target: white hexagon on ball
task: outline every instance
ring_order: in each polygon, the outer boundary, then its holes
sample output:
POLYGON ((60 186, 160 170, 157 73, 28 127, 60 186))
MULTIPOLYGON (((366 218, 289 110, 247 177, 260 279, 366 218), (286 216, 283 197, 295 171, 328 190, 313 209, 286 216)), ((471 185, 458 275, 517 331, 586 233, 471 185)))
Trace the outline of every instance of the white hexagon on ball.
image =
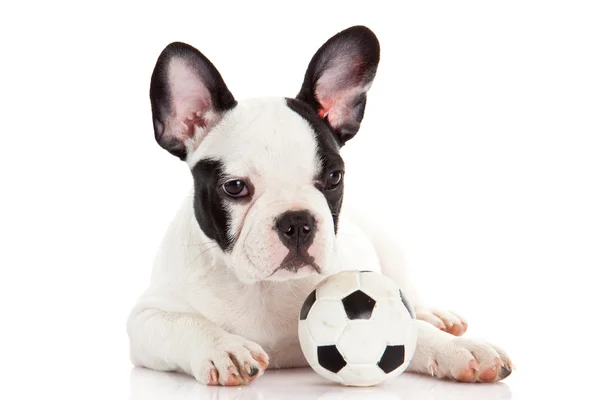
POLYGON ((371 386, 387 380, 386 374, 377 365, 367 364, 349 364, 338 373, 342 384, 352 386, 371 386))
POLYGON ((311 367, 320 375, 332 381, 349 386, 374 386, 399 375, 407 368, 416 348, 416 328, 412 310, 392 280, 378 273, 369 271, 344 271, 324 279, 306 299, 302 307, 299 318, 299 338, 302 350, 311 367))
POLYGON ((313 338, 319 338, 320 344, 335 344, 339 338, 347 323, 347 319, 342 305, 339 301, 321 300, 314 304, 310 311, 310 318, 307 319, 308 327, 313 338))
POLYGON ((378 331, 380 328, 369 321, 359 320, 361 321, 350 321, 347 325, 339 339, 337 346, 341 353, 349 364, 368 364, 375 365, 381 356, 386 346, 386 342, 382 338, 378 331))
POLYGON ((316 295, 318 299, 329 299, 338 300, 354 292, 360 288, 360 281, 359 277, 355 272, 357 271, 342 271, 323 280, 316 288, 316 295))

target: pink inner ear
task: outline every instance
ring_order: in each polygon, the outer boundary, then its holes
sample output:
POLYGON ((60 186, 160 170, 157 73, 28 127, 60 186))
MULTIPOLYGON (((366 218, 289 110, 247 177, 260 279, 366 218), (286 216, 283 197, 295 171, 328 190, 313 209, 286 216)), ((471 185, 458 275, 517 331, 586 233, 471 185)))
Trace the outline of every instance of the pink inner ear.
POLYGON ((172 110, 172 131, 177 135, 181 135, 190 139, 194 134, 194 126, 205 128, 210 124, 209 112, 212 108, 211 97, 209 92, 198 73, 191 68, 184 59, 174 58, 169 67, 169 79, 173 109, 172 110))
POLYGON ((319 79, 316 85, 315 92, 318 101, 320 105, 319 114, 322 118, 327 117, 331 125, 335 128, 340 126, 344 123, 346 118, 351 118, 350 107, 356 98, 365 88, 365 83, 363 82, 365 65, 364 59, 350 51, 347 53, 341 53, 335 59, 330 60, 326 69, 319 79))
POLYGON ((323 118, 327 115, 335 102, 335 100, 331 99, 319 99, 319 102, 321 107, 319 111, 319 115, 322 119, 323 118))
POLYGON ((358 86, 356 87, 352 87, 344 91, 338 92, 336 97, 329 97, 318 100, 322 108, 319 111, 319 115, 323 118, 327 117, 328 121, 333 128, 338 128, 345 124, 354 117, 352 110, 352 106, 356 98, 364 91, 363 87, 358 86))

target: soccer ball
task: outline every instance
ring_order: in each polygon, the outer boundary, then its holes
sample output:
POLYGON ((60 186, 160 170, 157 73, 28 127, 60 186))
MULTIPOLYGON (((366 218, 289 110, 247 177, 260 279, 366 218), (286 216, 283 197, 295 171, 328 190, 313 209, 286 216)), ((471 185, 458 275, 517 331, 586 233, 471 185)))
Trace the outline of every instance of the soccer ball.
POLYGON ((302 350, 311 368, 323 377, 346 386, 374 386, 399 375, 406 370, 415 350, 417 336, 414 311, 395 283, 390 279, 378 273, 369 271, 343 271, 328 277, 319 283, 314 291, 308 295, 300 311, 298 333, 302 350))

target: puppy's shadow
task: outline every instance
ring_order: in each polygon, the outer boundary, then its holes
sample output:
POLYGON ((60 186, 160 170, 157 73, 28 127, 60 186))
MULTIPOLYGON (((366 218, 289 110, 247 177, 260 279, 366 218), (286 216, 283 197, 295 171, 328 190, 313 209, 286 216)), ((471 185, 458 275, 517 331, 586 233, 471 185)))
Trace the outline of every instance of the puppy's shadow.
POLYGON ((420 375, 405 373, 396 379, 376 387, 368 388, 345 387, 325 381, 308 369, 278 370, 270 371, 251 385, 240 387, 210 387, 200 384, 194 379, 182 374, 158 372, 140 368, 132 368, 130 378, 130 400, 162 400, 166 398, 177 400, 191 399, 198 400, 266 400, 282 398, 296 399, 343 400, 366 399, 391 400, 420 399, 441 400, 464 400, 475 399, 498 400, 510 400, 512 396, 509 386, 503 383, 489 384, 464 384, 439 380, 420 375))

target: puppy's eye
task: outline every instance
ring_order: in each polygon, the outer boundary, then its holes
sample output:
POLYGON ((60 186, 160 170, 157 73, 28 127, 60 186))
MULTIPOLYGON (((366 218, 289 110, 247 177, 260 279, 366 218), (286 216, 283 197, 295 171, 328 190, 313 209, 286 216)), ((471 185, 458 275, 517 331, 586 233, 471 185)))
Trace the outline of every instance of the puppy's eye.
POLYGON ((344 172, 340 170, 336 171, 334 171, 330 173, 327 177, 326 182, 326 188, 328 189, 332 189, 338 186, 341 182, 343 178, 344 172))
POLYGON ((249 191, 245 183, 241 180, 235 179, 237 180, 231 180, 224 183, 222 187, 224 192, 229 196, 236 198, 248 196, 249 191))

